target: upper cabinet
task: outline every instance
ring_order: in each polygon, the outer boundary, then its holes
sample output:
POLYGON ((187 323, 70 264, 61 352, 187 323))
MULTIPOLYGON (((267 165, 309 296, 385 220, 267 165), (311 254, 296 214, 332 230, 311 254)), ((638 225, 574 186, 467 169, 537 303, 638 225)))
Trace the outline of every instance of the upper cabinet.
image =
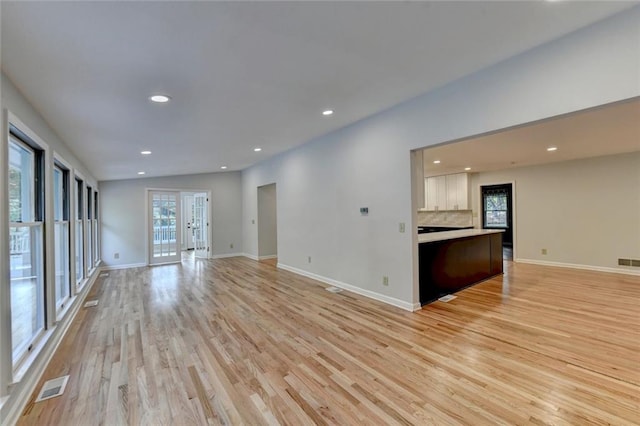
POLYGON ((469 210, 468 173, 459 173, 457 174, 445 175, 425 178, 425 205, 427 210, 469 210))
POLYGON ((446 175, 447 197, 447 210, 465 210, 469 209, 468 173, 458 173, 460 174, 446 175))
POLYGON ((425 205, 427 210, 445 210, 447 201, 446 176, 436 176, 438 177, 426 178, 425 181, 425 205))

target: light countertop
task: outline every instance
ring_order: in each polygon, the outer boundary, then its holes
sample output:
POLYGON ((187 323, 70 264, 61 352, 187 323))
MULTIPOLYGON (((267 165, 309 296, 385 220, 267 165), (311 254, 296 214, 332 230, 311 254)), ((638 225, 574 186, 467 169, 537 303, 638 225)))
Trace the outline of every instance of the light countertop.
POLYGON ((465 229, 463 230, 447 231, 430 233, 420 234, 418 236, 418 242, 423 243, 456 239, 460 238, 484 235, 505 232, 501 229, 465 229))

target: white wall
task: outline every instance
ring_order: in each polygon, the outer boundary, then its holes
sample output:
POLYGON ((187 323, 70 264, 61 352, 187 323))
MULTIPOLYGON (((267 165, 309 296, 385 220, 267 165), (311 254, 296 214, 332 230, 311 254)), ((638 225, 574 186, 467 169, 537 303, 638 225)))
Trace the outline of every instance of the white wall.
MULTIPOLYGON (((49 282, 48 300, 47 304, 48 312, 47 318, 48 326, 40 343, 42 347, 30 361, 30 366, 21 376, 20 381, 8 388, 11 377, 12 363, 10 337, 11 333, 10 320, 10 283, 8 230, 7 157, 7 134, 6 111, 9 111, 49 147, 45 159, 51 166, 54 151, 62 157, 70 167, 82 173, 90 186, 97 188, 96 181, 90 172, 66 145, 5 75, 0 73, 0 103, 3 116, 1 127, 2 141, 0 145, 0 219, 0 274, 2 281, 0 288, 0 424, 7 424, 7 419, 19 415, 19 409, 29 396, 33 386, 46 365, 48 358, 61 338, 65 330, 91 285, 85 285, 81 291, 71 299, 65 315, 56 323, 54 305, 52 301, 53 285, 49 282)), ((46 274, 50 282, 54 272, 53 259, 53 227, 45 227, 46 242, 45 247, 46 274)), ((46 197, 47 221, 51 222, 53 217, 52 212, 53 204, 52 197, 46 197)), ((52 180, 45 178, 46 191, 52 192, 52 180)))
POLYGON ((277 192, 275 184, 270 184, 258 188, 258 250, 259 258, 269 257, 277 255, 277 192))
POLYGON ((417 238, 413 233, 398 233, 399 223, 407 223, 407 229, 414 229, 415 213, 412 209, 410 150, 483 133, 600 105, 640 95, 640 29, 637 24, 640 19, 640 6, 516 57, 318 139, 243 171, 243 232, 245 252, 257 256, 257 229, 250 221, 257 216, 256 191, 258 186, 273 182, 278 184, 278 201, 279 263, 352 286, 362 292, 409 309, 419 302, 415 266, 417 238), (369 207, 369 216, 360 216, 358 207, 369 207), (382 286, 383 275, 389 276, 389 287, 382 286), (307 263, 307 256, 312 256, 312 263, 307 263))
POLYGON ((104 181, 100 183, 102 202, 101 206, 102 220, 102 261, 108 266, 138 265, 147 263, 145 252, 146 248, 146 189, 207 190, 211 191, 210 206, 212 210, 212 239, 211 250, 212 256, 217 256, 242 252, 241 214, 242 210, 241 185, 241 177, 240 172, 217 173, 110 181, 104 181), (114 253, 119 253, 119 259, 114 259, 114 253))
POLYGON ((640 152, 631 153, 555 163, 544 165, 473 174, 471 184, 474 212, 481 218, 480 186, 496 183, 515 182, 516 193, 514 203, 517 222, 515 231, 517 260, 562 263, 623 270, 634 270, 629 267, 617 266, 617 258, 640 259, 640 152), (547 255, 541 255, 541 248, 547 248, 547 255))

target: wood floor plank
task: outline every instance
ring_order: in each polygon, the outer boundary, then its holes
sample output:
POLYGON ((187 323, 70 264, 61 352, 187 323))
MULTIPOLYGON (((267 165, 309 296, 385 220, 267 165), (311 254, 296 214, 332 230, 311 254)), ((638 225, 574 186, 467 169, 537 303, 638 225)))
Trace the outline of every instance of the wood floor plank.
POLYGON ((33 395, 18 423, 22 425, 179 425, 430 424, 446 425, 491 424, 640 424, 640 277, 508 263, 504 275, 464 290, 451 303, 436 302, 413 314, 348 292, 331 294, 319 283, 277 268, 274 262, 257 262, 244 258, 197 260, 190 256, 181 264, 113 271, 97 281, 88 298, 100 300, 98 307, 81 309, 39 383, 68 373, 70 377, 64 396, 35 404, 33 395))

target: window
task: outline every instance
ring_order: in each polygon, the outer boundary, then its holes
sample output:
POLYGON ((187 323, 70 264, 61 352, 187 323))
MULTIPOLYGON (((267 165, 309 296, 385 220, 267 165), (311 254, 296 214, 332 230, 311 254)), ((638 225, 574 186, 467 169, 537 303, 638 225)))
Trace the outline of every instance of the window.
POLYGON ((53 190, 54 212, 54 233, 55 295, 56 313, 65 307, 64 306, 71 293, 70 286, 70 259, 69 206, 68 185, 69 187, 69 171, 56 164, 53 170, 53 190))
POLYGON ((506 195, 500 194, 495 194, 493 195, 489 195, 484 197, 485 209, 485 227, 507 227, 507 200, 506 195))
POLYGON ((84 271, 84 255, 85 251, 84 242, 84 225, 83 221, 84 217, 83 211, 84 207, 83 198, 84 184, 83 180, 76 177, 75 180, 76 189, 75 194, 76 198, 75 199, 76 212, 75 219, 75 256, 76 278, 76 284, 79 286, 82 282, 85 276, 84 271))
POLYGON ((501 184, 499 185, 481 186, 483 205, 483 228, 501 228, 503 229, 510 228, 511 220, 510 216, 511 202, 511 184, 501 184))
POLYGON ((94 266, 98 266, 97 265, 100 259, 100 255, 99 250, 100 247, 99 242, 98 219, 99 212, 98 207, 98 192, 94 190, 93 197, 93 217, 92 222, 93 240, 93 256, 94 266))
POLYGON ((44 217, 44 184, 43 180, 44 152, 34 144, 29 144, 30 140, 11 125, 9 143, 9 170, 8 189, 9 195, 10 273, 11 332, 12 344, 12 358, 14 366, 20 363, 31 349, 33 344, 43 332, 45 325, 45 314, 44 243, 43 221, 44 217))
POLYGON ((86 190, 87 198, 86 196, 87 206, 87 241, 86 248, 87 270, 92 271, 94 263, 93 260, 93 230, 92 195, 92 188, 87 185, 86 190))

